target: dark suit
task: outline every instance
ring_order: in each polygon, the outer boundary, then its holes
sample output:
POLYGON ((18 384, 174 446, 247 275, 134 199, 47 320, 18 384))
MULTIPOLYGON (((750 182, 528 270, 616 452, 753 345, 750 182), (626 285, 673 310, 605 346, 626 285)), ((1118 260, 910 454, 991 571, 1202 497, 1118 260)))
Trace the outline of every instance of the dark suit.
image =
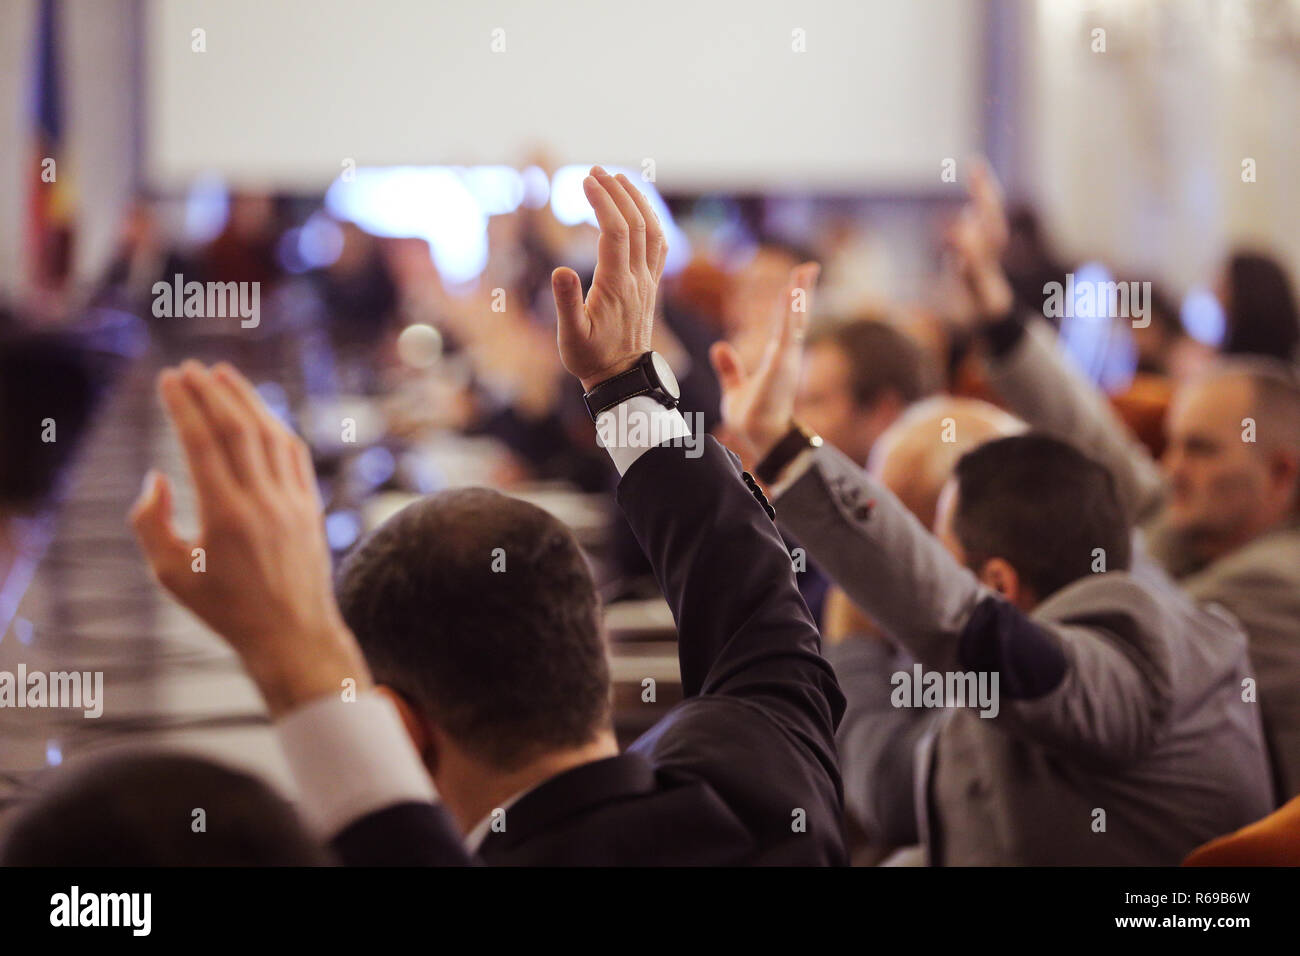
MULTIPOLYGON (((842 791, 833 737, 845 703, 831 669, 819 652, 819 636, 795 583, 790 557, 764 507, 743 481, 735 456, 709 437, 698 459, 667 445, 645 451, 621 480, 617 499, 652 566, 678 625, 683 700, 623 755, 583 765, 545 781, 506 810, 506 831, 486 836, 480 861, 495 865, 594 865, 843 864, 842 791)), ((405 804, 365 817, 340 834, 334 846, 348 864, 464 862, 464 851, 450 841, 445 811, 422 804, 405 804)))

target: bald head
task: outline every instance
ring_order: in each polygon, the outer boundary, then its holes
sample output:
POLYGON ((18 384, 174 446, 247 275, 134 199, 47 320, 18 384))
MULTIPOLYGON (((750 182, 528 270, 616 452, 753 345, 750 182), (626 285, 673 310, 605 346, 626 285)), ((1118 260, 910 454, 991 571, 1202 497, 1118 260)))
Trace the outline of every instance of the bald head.
POLYGON ((888 488, 928 527, 933 527, 939 495, 962 455, 990 440, 1021 433, 1028 427, 1020 419, 988 403, 973 399, 936 396, 911 406, 875 443, 868 465, 869 471, 888 488))

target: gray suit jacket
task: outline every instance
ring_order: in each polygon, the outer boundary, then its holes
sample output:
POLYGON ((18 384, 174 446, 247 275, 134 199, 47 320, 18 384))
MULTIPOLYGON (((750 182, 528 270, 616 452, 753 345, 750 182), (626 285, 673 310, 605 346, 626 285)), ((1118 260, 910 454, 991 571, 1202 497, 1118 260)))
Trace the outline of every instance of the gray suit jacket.
POLYGON ((1247 673, 1255 679, 1273 771, 1276 803, 1281 803, 1300 792, 1300 520, 1270 532, 1237 551, 1203 567, 1193 567, 1159 518, 1166 487, 1157 466, 1145 447, 1131 437, 1103 397, 1066 362, 1049 327, 1041 321, 1030 322, 1016 348, 990 362, 991 384, 1033 428, 1068 441, 1112 470, 1130 515, 1144 523, 1147 553, 1160 562, 1197 601, 1221 605, 1239 619, 1248 637, 1253 666, 1247 673))
MULTIPOLYGON (((1026 616, 981 585, 890 493, 837 451, 826 446, 804 460, 812 464, 775 498, 779 522, 806 545, 815 561, 929 672, 999 675, 997 708, 978 709, 949 696, 935 702, 950 705, 907 761, 889 759, 898 750, 878 740, 865 759, 847 748, 841 754, 848 795, 868 793, 879 805, 914 793, 915 823, 934 863, 948 865, 1173 865, 1206 840, 1260 818, 1272 805, 1258 708, 1240 699, 1247 663, 1245 637, 1229 617, 1198 607, 1174 589, 1159 587, 1122 571, 1096 575, 1067 586, 1026 616)), ((897 732, 896 721, 878 720, 883 690, 877 682, 857 686, 850 671, 838 675, 849 703, 839 740, 897 732)), ((881 822, 899 819, 896 805, 881 822)))

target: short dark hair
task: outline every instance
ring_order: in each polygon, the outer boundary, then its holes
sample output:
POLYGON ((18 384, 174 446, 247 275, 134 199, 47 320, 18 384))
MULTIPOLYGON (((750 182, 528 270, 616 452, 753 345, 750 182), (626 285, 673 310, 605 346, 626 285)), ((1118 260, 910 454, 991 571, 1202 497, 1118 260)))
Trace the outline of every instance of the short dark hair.
POLYGON ((336 590, 345 621, 355 634, 376 680, 399 692, 473 754, 500 769, 512 770, 545 752, 588 743, 610 718, 610 678, 598 598, 587 561, 571 532, 559 520, 536 506, 484 488, 448 490, 410 504, 363 540, 340 566, 336 590))
POLYGON ((50 787, 19 811, 0 850, 0 866, 284 866, 329 865, 335 861, 309 834, 291 805, 259 779, 203 758, 182 754, 112 754, 52 772, 50 787), (197 829, 195 810, 204 810, 203 829, 197 829))
POLYGON ((1128 570, 1131 559, 1131 532, 1111 472, 1062 440, 1032 433, 993 440, 967 453, 958 461, 954 475, 959 490, 952 530, 966 552, 968 566, 976 568, 996 556, 1009 562, 1040 601, 1071 583, 1094 572, 1095 549, 1103 549, 1106 570, 1128 570))
POLYGON ((895 392, 905 405, 923 398, 929 391, 924 360, 920 348, 902 332, 886 322, 869 318, 861 318, 820 330, 809 337, 808 345, 829 344, 842 350, 848 359, 850 388, 854 403, 860 407, 870 407, 889 391, 895 392))

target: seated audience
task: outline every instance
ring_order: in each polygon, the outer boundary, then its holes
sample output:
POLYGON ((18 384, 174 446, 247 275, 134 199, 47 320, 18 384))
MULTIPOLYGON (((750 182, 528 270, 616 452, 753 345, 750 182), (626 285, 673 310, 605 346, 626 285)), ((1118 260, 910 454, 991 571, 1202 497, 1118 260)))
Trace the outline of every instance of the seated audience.
MULTIPOLYGON (((834 587, 828 600, 823 630, 826 657, 834 667, 848 704, 837 737, 845 788, 846 810, 876 851, 918 843, 915 752, 947 716, 947 709, 900 708, 890 705, 890 675, 911 671, 916 660, 851 603, 844 591, 834 587)), ((939 497, 961 455, 987 441, 1022 432, 1025 424, 998 408, 976 400, 940 396, 913 405, 876 442, 870 460, 870 471, 926 528, 934 525, 939 497)))
MULTIPOLYGON (((862 319, 824 329, 809 336, 797 404, 799 419, 856 462, 865 463, 877 438, 898 418, 905 408, 922 397, 928 389, 922 351, 905 335, 881 320, 862 319)), ((805 561, 799 575, 800 589, 816 619, 822 623, 828 584, 824 574, 811 562, 805 561)), ((717 346, 726 353, 731 347, 724 344, 717 346)), ((800 544, 790 541, 792 552, 800 544)))
POLYGON ((1248 667, 1244 637, 1233 621, 1130 574, 1131 529, 1111 474, 1067 444, 1039 434, 994 440, 964 455, 940 499, 936 539, 880 483, 794 423, 798 334, 792 321, 774 338, 776 355, 753 375, 722 362, 725 416, 763 480, 769 481, 781 525, 802 540, 839 586, 918 661, 913 673, 892 675, 891 705, 953 708, 917 759, 917 831, 933 863, 944 865, 1171 865, 1214 834, 1242 825, 1270 805, 1267 760, 1256 708, 1241 701, 1241 683, 1248 667))
POLYGON ((332 597, 317 495, 305 447, 271 416, 247 381, 226 365, 211 372, 194 362, 161 375, 160 389, 191 466, 203 527, 195 543, 181 539, 170 522, 170 483, 152 476, 132 515, 145 553, 162 584, 231 644, 262 691, 302 793, 304 814, 347 863, 640 864, 844 863, 840 781, 833 737, 844 704, 763 496, 722 446, 702 435, 696 444, 664 390, 620 386, 643 373, 666 246, 654 212, 630 182, 595 167, 583 186, 601 227, 599 262, 585 304, 577 274, 562 268, 553 277, 561 359, 587 393, 614 397, 598 411, 597 429, 621 475, 618 498, 676 616, 684 701, 622 755, 610 726, 608 673, 595 588, 572 536, 544 513, 479 490, 421 500, 380 528, 341 571, 342 613, 332 597), (189 570, 193 546, 206 548, 207 573, 189 570), (617 428, 623 413, 642 416, 645 427, 617 428))
MULTIPOLYGON (((1176 393, 1167 423, 1167 448, 1159 467, 1140 443, 1130 438, 1099 394, 1064 360, 1043 323, 1023 321, 999 286, 996 248, 983 233, 967 234, 966 255, 977 287, 984 289, 984 333, 990 344, 991 383, 1011 407, 1035 428, 1070 442, 1112 471, 1129 518, 1143 525, 1151 553, 1196 601, 1223 606, 1240 620, 1249 638, 1252 666, 1246 674, 1256 686, 1271 757, 1278 803, 1300 791, 1300 378, 1293 367, 1260 356, 1232 358, 1184 384, 1176 393)), ((995 184, 979 184, 975 198, 989 219, 1000 215, 995 184)))

